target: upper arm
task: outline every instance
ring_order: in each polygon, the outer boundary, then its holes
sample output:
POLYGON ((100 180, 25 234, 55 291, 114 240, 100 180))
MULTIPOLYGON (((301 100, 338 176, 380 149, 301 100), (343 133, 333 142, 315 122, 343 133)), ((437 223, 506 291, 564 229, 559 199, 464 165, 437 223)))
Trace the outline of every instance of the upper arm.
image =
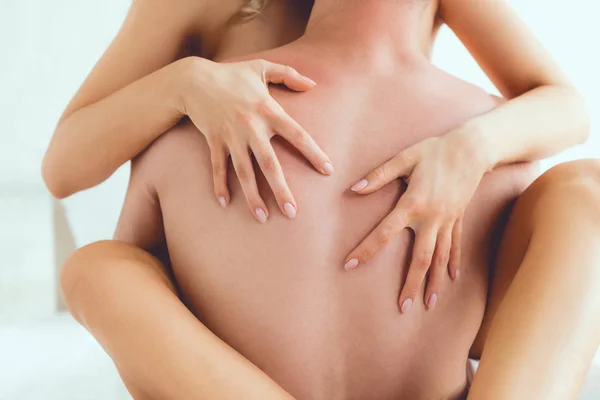
POLYGON ((173 195, 175 189, 178 195, 185 196, 180 191, 182 187, 188 187, 187 182, 195 182, 199 184, 202 180, 208 182, 212 179, 209 170, 210 161, 208 153, 208 147, 204 138, 190 120, 184 120, 156 140, 131 162, 131 174, 124 202, 115 233, 114 239, 128 242, 151 252, 158 247, 163 246, 166 241, 161 204, 168 197, 173 195))
POLYGON ((539 86, 553 84, 569 84, 567 79, 549 54, 511 7, 504 0, 440 0, 439 16, 453 31, 472 55, 504 97, 513 98, 539 86))
POLYGON ((86 79, 62 115, 61 120, 81 108, 94 103, 106 97, 133 82, 173 62, 182 51, 186 38, 204 14, 206 0, 134 0, 119 32, 86 79))
POLYGON ((149 251, 162 245, 165 241, 164 229, 161 210, 157 192, 155 186, 153 167, 147 156, 148 149, 131 162, 131 173, 126 195, 115 233, 113 238, 132 244, 149 251))

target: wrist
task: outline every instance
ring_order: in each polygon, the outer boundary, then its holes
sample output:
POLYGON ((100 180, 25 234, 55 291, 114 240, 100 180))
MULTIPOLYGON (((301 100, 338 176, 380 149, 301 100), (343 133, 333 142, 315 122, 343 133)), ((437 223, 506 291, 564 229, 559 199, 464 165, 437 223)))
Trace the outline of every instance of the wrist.
POLYGON ((485 129, 476 119, 474 119, 464 124, 450 133, 451 139, 456 143, 457 147, 463 155, 473 162, 474 166, 481 168, 484 172, 488 172, 497 166, 498 162, 497 152, 497 148, 489 138, 485 129))
POLYGON ((190 56, 179 60, 174 63, 175 67, 174 72, 174 84, 178 108, 182 114, 187 116, 190 102, 193 94, 197 94, 199 90, 203 91, 205 87, 205 80, 210 77, 212 61, 200 57, 190 56))

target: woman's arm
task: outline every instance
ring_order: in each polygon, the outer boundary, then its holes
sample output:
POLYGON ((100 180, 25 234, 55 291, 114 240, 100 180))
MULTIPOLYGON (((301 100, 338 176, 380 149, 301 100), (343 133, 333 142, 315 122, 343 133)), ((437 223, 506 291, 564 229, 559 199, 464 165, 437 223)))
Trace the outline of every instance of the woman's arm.
POLYGON ((552 58, 507 3, 500 1, 441 0, 439 16, 455 33, 497 88, 509 101, 489 112, 471 120, 454 132, 462 132, 477 144, 476 148, 483 152, 490 168, 512 162, 538 160, 555 154, 573 145, 584 142, 589 135, 589 117, 584 101, 561 71, 552 58))
POLYGON ((404 177, 409 186, 395 208, 346 258, 347 268, 354 268, 370 259, 403 229, 409 227, 415 231, 416 236, 411 265, 399 299, 401 311, 408 313, 428 274, 424 302, 430 308, 434 308, 448 271, 453 281, 460 277, 459 263, 461 259, 462 217, 484 174, 495 167, 513 162, 535 160, 552 155, 586 139, 589 134, 589 119, 584 102, 549 55, 511 8, 501 0, 440 0, 439 16, 454 31, 501 93, 509 100, 489 112, 474 118, 440 137, 427 139, 404 150, 369 174, 351 189, 360 194, 370 194, 397 178, 404 177))
POLYGON ((181 63, 170 64, 180 54, 186 36, 190 33, 195 19, 201 18, 205 1, 179 0, 170 2, 161 0, 135 0, 132 5, 121 29, 108 49, 93 69, 68 106, 60 119, 43 161, 43 177, 52 194, 60 198, 95 185, 106 179, 121 165, 133 157, 182 117, 179 107, 177 80, 180 75, 181 63))
POLYGON ((43 175, 50 192, 61 198, 98 184, 108 177, 121 165, 135 156, 184 116, 188 116, 206 139, 210 148, 216 198, 224 208, 231 201, 227 185, 228 160, 230 156, 237 173, 250 210, 259 222, 266 222, 269 212, 258 191, 249 149, 253 153, 275 195, 282 213, 292 218, 296 215, 297 205, 270 142, 275 133, 285 138, 303 154, 319 172, 328 175, 334 171, 331 162, 308 133, 288 115, 270 95, 267 85, 271 83, 283 84, 294 91, 307 91, 316 84, 292 68, 259 60, 221 64, 197 57, 188 57, 171 63, 180 53, 186 38, 196 25, 223 27, 228 18, 223 16, 232 4, 206 0, 135 0, 123 27, 110 47, 91 73, 65 112, 58 125, 43 162, 43 175))

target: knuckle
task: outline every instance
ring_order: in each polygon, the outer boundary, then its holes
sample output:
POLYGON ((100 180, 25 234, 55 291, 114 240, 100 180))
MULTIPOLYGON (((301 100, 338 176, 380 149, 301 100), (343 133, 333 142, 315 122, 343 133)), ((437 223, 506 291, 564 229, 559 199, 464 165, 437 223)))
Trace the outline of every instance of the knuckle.
POLYGON ((221 142, 221 136, 224 136, 223 135, 220 130, 218 134, 209 134, 211 133, 205 134, 205 135, 207 142, 207 143, 211 149, 211 150, 215 150, 220 146, 221 142))
POLYGON ((441 202, 431 202, 427 204, 427 208, 431 214, 434 218, 436 222, 441 222, 444 218, 446 214, 445 205, 441 202))
POLYGON ((258 59, 254 60, 254 65, 261 70, 267 69, 269 66, 269 62, 264 59, 258 59))
POLYGON ((250 180, 251 174, 249 168, 245 166, 241 166, 237 168, 236 172, 240 181, 242 182, 246 182, 250 180))
POLYGON ((278 162, 275 156, 269 155, 268 156, 264 156, 261 161, 262 168, 264 172, 267 172, 272 174, 278 170, 278 162))
POLYGON ((297 74, 297 72, 293 67, 289 66, 285 66, 284 71, 285 76, 291 77, 297 74))
POLYGON ((362 261, 370 260, 375 253, 375 250, 371 247, 366 247, 358 251, 356 258, 362 261))
POLYGON ((431 261, 431 253, 428 251, 420 251, 416 256, 416 267, 420 270, 425 270, 425 271, 429 269, 431 261))
POLYGON ((377 246, 373 243, 372 236, 369 238, 356 249, 354 253, 357 259, 361 261, 367 261, 375 254, 377 250, 377 246))
POLYGON ((415 196, 410 196, 406 201, 407 207, 413 215, 414 214, 420 214, 424 207, 424 201, 422 198, 415 196))
POLYGON ((215 127, 207 131, 205 135, 208 144, 211 149, 216 150, 222 146, 225 141, 229 139, 233 130, 228 124, 224 124, 220 126, 215 127))
POLYGON ((392 225, 385 223, 387 224, 383 224, 377 232, 377 241, 382 244, 388 243, 393 237, 394 233, 394 229, 392 225))
POLYGON ((434 259, 434 260, 433 264, 438 268, 442 268, 449 263, 448 262, 448 256, 445 254, 437 254, 434 259))
POLYGON ((226 142, 231 140, 233 136, 234 132, 234 128, 229 124, 228 124, 221 127, 218 132, 218 135, 215 135, 215 141, 216 143, 220 142, 220 139, 217 139, 220 137, 226 142))
POLYGON ((236 109, 235 112, 235 116, 238 121, 245 125, 250 125, 253 121, 254 116, 249 112, 245 110, 240 109, 236 109))
POLYGON ((275 111, 272 102, 267 98, 263 98, 259 100, 258 100, 256 104, 256 111, 262 115, 274 115, 275 111))
POLYGON ((285 188, 282 188, 274 190, 275 197, 278 199, 286 199, 290 197, 289 194, 289 193, 285 188))
POLYGON ((305 142, 305 136, 303 131, 299 129, 295 128, 294 128, 291 134, 292 134, 292 140, 298 145, 303 145, 305 142))
POLYGON ((386 167, 382 166, 380 166, 373 171, 372 174, 373 179, 378 181, 384 179, 386 175, 386 167))
POLYGON ((410 284, 410 286, 405 287, 405 291, 406 297, 414 298, 417 296, 419 289, 419 287, 418 286, 414 284, 410 284))
POLYGON ((222 163, 218 161, 213 161, 212 164, 213 171, 213 175, 217 178, 218 178, 222 177, 225 173, 225 169, 222 163))
POLYGON ((252 190, 248 188, 246 188, 246 194, 247 202, 253 209, 265 207, 263 202, 260 196, 252 190))

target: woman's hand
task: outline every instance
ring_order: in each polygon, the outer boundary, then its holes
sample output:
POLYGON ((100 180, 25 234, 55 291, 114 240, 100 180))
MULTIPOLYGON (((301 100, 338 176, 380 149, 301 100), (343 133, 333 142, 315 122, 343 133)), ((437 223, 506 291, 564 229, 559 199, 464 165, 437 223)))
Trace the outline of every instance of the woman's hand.
POLYGON ((258 190, 251 157, 253 153, 269 184, 283 213, 292 219, 296 216, 297 205, 287 184, 281 167, 270 141, 275 134, 282 136, 302 153, 319 172, 326 175, 333 174, 333 167, 329 159, 305 130, 285 112, 282 108, 269 94, 268 83, 282 84, 295 91, 305 91, 314 87, 315 83, 292 68, 262 60, 256 60, 232 63, 216 63, 203 59, 191 57, 183 97, 184 112, 202 133, 206 137, 211 153, 215 194, 221 206, 226 207, 230 200, 227 182, 228 159, 230 155, 250 209, 257 220, 264 224, 268 217, 268 210, 258 190))
POLYGON ((372 193, 397 178, 404 178, 408 185, 406 192, 402 195, 396 207, 347 258, 346 269, 352 269, 368 261, 394 237, 405 228, 411 228, 415 233, 415 241, 408 275, 399 299, 400 309, 404 314, 410 309, 417 296, 428 271, 429 275, 424 301, 429 310, 435 307, 448 270, 453 281, 460 277, 459 263, 463 213, 474 194, 482 177, 488 168, 483 152, 476 145, 466 130, 457 129, 441 137, 430 138, 404 150, 353 186, 352 190, 360 194, 372 193))

